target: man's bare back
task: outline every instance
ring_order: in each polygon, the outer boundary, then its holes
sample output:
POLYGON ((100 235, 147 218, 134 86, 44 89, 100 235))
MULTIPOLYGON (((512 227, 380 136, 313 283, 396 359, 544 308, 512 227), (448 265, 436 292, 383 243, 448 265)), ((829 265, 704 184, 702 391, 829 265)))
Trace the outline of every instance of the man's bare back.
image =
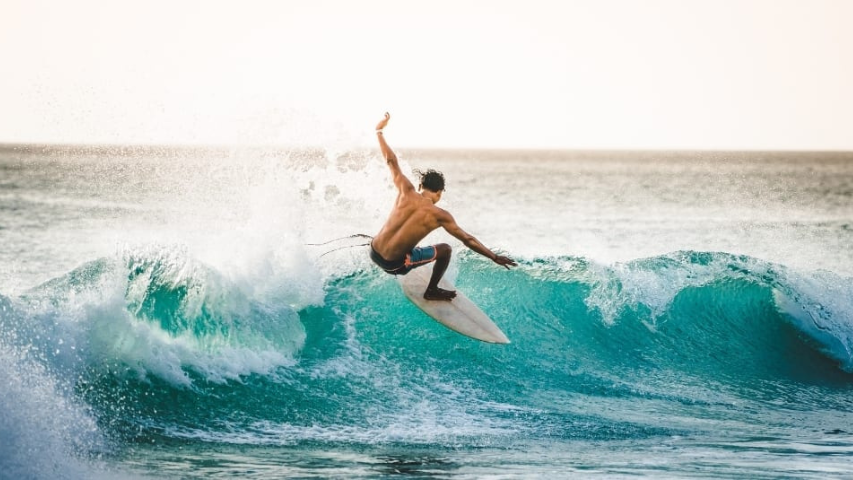
POLYGON ((400 192, 388 219, 383 227, 373 240, 373 247, 385 258, 401 258, 410 251, 425 237, 439 226, 438 217, 444 211, 438 207, 430 200, 413 190, 400 192))
POLYGON ((397 158, 385 140, 383 130, 391 117, 387 112, 384 118, 377 124, 376 131, 381 150, 391 171, 398 195, 389 218, 371 243, 371 258, 388 273, 405 274, 413 268, 435 261, 435 267, 424 297, 431 300, 452 300, 456 293, 438 288, 438 282, 446 271, 452 251, 449 245, 443 244, 420 248, 416 245, 431 232, 440 226, 453 236, 462 241, 465 246, 507 268, 518 265, 511 259, 494 253, 457 225, 451 214, 435 205, 441 198, 444 188, 443 174, 430 170, 422 175, 418 191, 401 170, 397 158))

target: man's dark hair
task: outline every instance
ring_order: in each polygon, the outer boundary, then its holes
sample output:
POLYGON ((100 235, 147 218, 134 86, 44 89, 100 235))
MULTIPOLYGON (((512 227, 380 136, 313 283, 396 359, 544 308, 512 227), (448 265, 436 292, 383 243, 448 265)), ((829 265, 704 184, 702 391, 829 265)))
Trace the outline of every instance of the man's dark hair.
POLYGON ((435 192, 439 192, 445 190, 445 180, 443 174, 433 169, 429 169, 424 172, 416 169, 414 173, 420 177, 420 183, 423 188, 435 192))

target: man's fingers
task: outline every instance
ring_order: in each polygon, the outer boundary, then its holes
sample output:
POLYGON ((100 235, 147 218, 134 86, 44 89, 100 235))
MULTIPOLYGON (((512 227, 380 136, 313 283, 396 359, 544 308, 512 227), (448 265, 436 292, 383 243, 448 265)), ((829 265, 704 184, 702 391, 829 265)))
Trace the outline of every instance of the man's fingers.
POLYGON ((497 257, 495 262, 509 270, 511 265, 512 266, 517 266, 517 263, 508 257, 502 256, 497 257))

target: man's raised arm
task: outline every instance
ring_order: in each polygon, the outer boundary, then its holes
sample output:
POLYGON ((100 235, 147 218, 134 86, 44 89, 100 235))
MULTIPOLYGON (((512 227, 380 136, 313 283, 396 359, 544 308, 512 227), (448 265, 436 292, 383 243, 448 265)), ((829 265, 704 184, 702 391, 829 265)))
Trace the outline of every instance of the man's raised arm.
POLYGON ((381 151, 392 173, 393 180, 395 185, 400 192, 410 189, 414 191, 414 187, 408 179, 402 172, 399 166, 398 161, 396 156, 387 143, 384 137, 383 130, 388 123, 390 118, 390 114, 386 112, 384 118, 376 125, 376 132, 381 151))

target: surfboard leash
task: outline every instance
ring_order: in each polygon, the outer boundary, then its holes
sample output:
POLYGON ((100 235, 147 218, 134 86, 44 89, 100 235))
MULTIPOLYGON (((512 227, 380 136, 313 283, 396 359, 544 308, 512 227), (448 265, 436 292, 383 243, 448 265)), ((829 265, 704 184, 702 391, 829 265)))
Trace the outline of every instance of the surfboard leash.
MULTIPOLYGON (((351 235, 338 238, 321 243, 307 243, 303 245, 310 246, 321 246, 325 245, 342 240, 353 238, 367 238, 372 240, 374 238, 372 236, 364 234, 355 234, 351 235)), ((322 254, 317 258, 321 258, 326 255, 333 252, 344 249, 370 245, 370 242, 367 243, 337 247, 322 254)))

